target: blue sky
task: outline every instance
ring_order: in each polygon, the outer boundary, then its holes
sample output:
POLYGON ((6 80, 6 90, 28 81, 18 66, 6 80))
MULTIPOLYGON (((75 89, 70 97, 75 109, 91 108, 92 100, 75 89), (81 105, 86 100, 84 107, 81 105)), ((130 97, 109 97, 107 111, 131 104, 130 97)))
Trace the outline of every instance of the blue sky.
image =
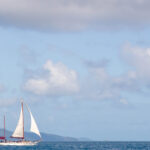
MULTIPOLYGON (((29 105, 38 124, 40 131, 50 133, 67 136, 78 137, 87 137, 96 140, 150 140, 150 118, 149 120, 150 108, 149 94, 150 86, 150 43, 149 36, 150 32, 149 11, 149 0, 143 0, 124 1, 120 0, 89 0, 81 2, 73 0, 69 2, 65 0, 47 0, 43 1, 15 0, 11 1, 7 0, 0 0, 1 5, 0 10, 0 79, 0 127, 3 127, 3 115, 6 114, 6 123, 7 129, 14 130, 18 119, 20 103, 19 99, 23 98, 25 102, 29 105)), ((29 130, 29 121, 27 113, 25 130, 29 130)))

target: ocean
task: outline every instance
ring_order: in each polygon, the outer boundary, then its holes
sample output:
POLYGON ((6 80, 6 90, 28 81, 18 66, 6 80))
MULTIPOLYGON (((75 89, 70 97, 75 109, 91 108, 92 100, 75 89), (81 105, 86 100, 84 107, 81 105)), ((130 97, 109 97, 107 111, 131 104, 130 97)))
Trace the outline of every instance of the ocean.
POLYGON ((20 146, 16 147, 17 146, 0 146, 0 150, 150 150, 150 142, 42 142, 35 146, 23 146, 25 147, 20 146))

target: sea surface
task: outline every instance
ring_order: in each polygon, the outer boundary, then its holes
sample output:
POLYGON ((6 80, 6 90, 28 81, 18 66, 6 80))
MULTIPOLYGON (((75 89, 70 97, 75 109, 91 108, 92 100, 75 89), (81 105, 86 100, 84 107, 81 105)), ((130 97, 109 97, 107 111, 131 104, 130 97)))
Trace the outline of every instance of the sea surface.
POLYGON ((150 142, 42 142, 35 146, 23 146, 25 147, 20 146, 16 147, 17 146, 0 146, 0 150, 150 150, 150 142))

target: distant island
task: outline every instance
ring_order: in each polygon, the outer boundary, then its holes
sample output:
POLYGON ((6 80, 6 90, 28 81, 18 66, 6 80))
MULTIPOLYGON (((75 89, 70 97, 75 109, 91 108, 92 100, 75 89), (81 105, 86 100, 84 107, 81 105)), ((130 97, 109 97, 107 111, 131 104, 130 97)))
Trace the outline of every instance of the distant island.
MULTIPOLYGON (((52 134, 46 133, 42 133, 41 131, 42 140, 45 141, 55 141, 53 142, 57 141, 62 142, 73 141, 71 142, 76 141, 91 141, 90 139, 86 138, 80 138, 68 137, 52 134)), ((39 137, 33 133, 29 132, 25 132, 25 135, 26 139, 33 140, 37 140, 39 137)), ((9 138, 12 134, 12 132, 8 130, 4 131, 6 132, 6 138, 9 139, 11 138, 9 138)), ((0 129, 0 136, 4 135, 3 134, 3 129, 0 129)))

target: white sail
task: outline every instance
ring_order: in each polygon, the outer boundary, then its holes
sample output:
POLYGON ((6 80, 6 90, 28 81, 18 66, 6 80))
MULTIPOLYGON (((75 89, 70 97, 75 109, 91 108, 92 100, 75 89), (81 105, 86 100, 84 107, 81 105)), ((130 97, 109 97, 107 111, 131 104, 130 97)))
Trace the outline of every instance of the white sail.
POLYGON ((30 131, 40 136, 41 137, 40 133, 34 118, 28 106, 26 105, 28 110, 30 114, 31 120, 31 124, 30 131))
POLYGON ((23 120, 23 108, 21 108, 21 110, 19 120, 15 130, 13 134, 12 133, 12 137, 20 138, 24 138, 24 131, 23 127, 24 129, 23 120))

